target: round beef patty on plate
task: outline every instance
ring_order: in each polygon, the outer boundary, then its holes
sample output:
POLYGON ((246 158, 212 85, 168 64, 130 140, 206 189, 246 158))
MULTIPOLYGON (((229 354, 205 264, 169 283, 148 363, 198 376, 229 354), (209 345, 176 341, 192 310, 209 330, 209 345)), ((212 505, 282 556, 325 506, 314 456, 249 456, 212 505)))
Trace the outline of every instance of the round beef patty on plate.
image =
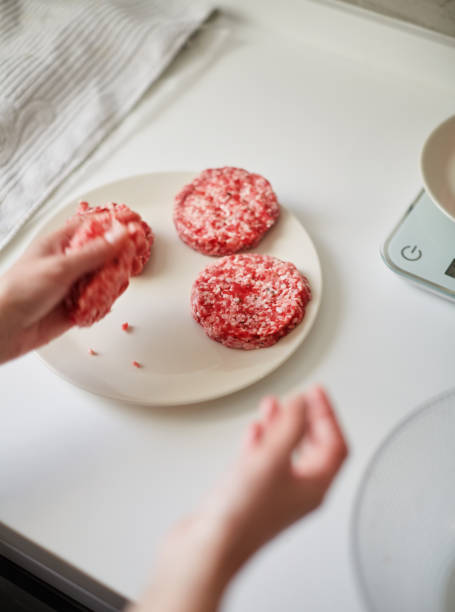
POLYGON ((193 284, 191 296, 191 306, 194 319, 201 325, 208 336, 228 347, 248 350, 271 346, 297 326, 303 319, 306 306, 311 298, 311 289, 308 281, 292 263, 282 261, 272 256, 255 254, 238 254, 225 257, 205 268, 193 284))
POLYGON ((275 194, 269 182, 259 174, 250 173, 243 169, 230 167, 205 170, 178 193, 175 199, 174 216, 174 223, 180 239, 192 248, 206 255, 218 256, 230 254, 255 246, 276 221, 279 215, 279 205, 275 194))

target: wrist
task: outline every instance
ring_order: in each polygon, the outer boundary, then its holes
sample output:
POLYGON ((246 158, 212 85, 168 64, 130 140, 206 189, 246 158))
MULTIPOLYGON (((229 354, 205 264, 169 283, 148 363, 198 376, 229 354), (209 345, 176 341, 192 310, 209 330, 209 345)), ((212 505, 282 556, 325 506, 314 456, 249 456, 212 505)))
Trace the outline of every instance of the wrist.
POLYGON ((260 547, 262 542, 257 541, 249 529, 244 524, 242 520, 233 513, 218 516, 217 536, 213 539, 218 543, 214 546, 215 554, 213 565, 217 568, 218 584, 222 586, 224 590, 228 584, 260 547))
POLYGON ((223 526, 215 517, 204 512, 179 523, 168 535, 164 541, 157 559, 153 581, 146 595, 139 604, 129 612, 143 612, 153 610, 159 612, 217 612, 224 592, 232 576, 226 563, 227 537, 223 526))
POLYGON ((216 610, 226 588, 235 573, 236 569, 231 562, 230 555, 230 532, 226 523, 214 516, 202 512, 194 521, 191 526, 192 535, 191 536, 192 542, 190 547, 193 553, 193 558, 189 561, 193 566, 192 574, 196 591, 201 594, 201 600, 195 610, 202 610, 207 611, 216 610))

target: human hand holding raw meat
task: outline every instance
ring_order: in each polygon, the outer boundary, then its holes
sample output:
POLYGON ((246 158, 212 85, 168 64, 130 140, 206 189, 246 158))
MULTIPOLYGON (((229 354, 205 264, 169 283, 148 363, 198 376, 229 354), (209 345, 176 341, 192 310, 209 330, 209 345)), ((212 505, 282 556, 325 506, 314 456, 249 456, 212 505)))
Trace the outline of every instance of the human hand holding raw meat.
POLYGON ((63 333, 73 325, 63 304, 63 300, 72 285, 81 277, 101 267, 119 252, 128 236, 127 227, 120 223, 114 224, 110 232, 91 241, 78 250, 65 253, 65 249, 82 221, 75 217, 63 228, 48 236, 35 240, 17 261, 0 279, 0 363, 10 360, 44 344, 63 333))

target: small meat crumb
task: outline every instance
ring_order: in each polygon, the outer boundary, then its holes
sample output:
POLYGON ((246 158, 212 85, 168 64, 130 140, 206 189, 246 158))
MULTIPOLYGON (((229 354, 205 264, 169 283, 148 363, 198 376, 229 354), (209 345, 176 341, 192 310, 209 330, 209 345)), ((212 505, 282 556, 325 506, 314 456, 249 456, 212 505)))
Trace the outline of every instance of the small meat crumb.
POLYGON ((122 324, 122 330, 127 331, 129 328, 129 324, 130 323, 126 322, 122 324))
POLYGON ((137 368, 141 368, 142 366, 139 362, 135 361, 134 362, 133 360, 132 365, 137 368))
POLYGON ((88 351, 89 354, 93 356, 96 356, 97 354, 97 352, 91 348, 89 348, 88 351))

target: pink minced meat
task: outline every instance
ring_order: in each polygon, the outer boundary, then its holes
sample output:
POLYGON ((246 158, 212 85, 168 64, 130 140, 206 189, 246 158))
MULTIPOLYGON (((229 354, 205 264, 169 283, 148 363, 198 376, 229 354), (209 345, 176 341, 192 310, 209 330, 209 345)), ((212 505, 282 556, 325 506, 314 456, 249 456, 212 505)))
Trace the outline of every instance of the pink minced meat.
POLYGON ((76 214, 85 218, 95 215, 103 214, 106 221, 112 223, 113 218, 125 225, 131 223, 136 224, 137 235, 134 238, 136 252, 133 259, 132 276, 136 276, 140 274, 145 264, 149 259, 154 238, 153 233, 150 227, 139 215, 124 204, 117 204, 112 202, 103 207, 99 206, 95 207, 91 207, 87 202, 82 201, 76 214))
POLYGON ((72 287, 65 300, 65 304, 69 315, 72 321, 79 326, 89 326, 104 317, 110 310, 114 302, 125 290, 128 286, 130 277, 140 274, 145 264, 149 258, 154 238, 151 228, 143 221, 139 215, 123 204, 108 203, 105 207, 90 207, 87 202, 81 202, 76 215, 83 219, 72 237, 65 251, 77 250, 90 241, 103 235, 110 230, 115 220, 127 226, 129 235, 122 249, 114 259, 106 263, 102 268, 79 279, 72 287))
POLYGON ((191 297, 191 306, 194 319, 201 325, 208 336, 228 347, 248 350, 271 346, 297 326, 303 319, 306 307, 311 298, 311 289, 308 281, 292 263, 282 261, 272 256, 255 254, 239 254, 225 257, 204 269, 193 285, 191 297))
POLYGON ((269 182, 259 174, 250 173, 243 169, 230 167, 205 170, 178 193, 175 199, 174 216, 174 223, 180 239, 192 248, 206 255, 217 256, 231 254, 255 246, 278 219, 279 209, 277 198, 269 182))

